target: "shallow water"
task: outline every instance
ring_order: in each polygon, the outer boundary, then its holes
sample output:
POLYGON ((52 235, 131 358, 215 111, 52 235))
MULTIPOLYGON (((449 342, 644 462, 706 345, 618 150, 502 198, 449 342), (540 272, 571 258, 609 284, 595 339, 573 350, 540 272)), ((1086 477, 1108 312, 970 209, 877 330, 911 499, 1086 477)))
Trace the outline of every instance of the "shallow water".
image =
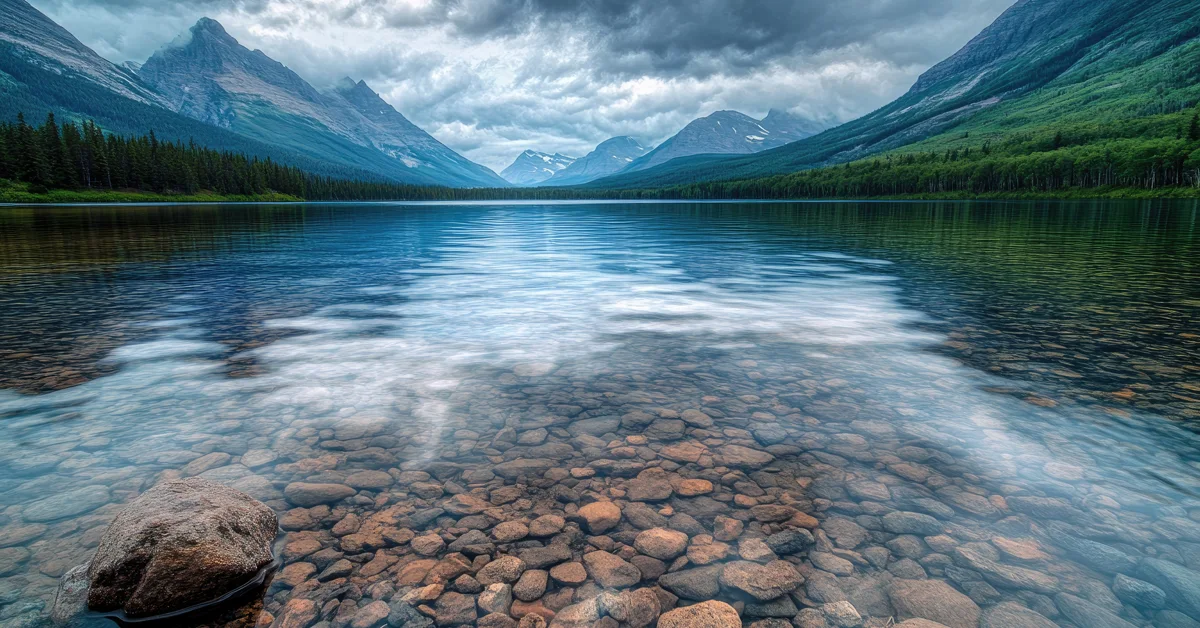
MULTIPOLYGON (((1182 203, 950 203, 382 205, 0 208, 0 552, 0 622, 41 625, 60 575, 88 558, 120 505, 164 478, 198 475, 233 485, 265 501, 281 515, 288 577, 276 579, 260 606, 277 617, 291 598, 315 599, 332 626, 347 625, 376 601, 396 603, 412 585, 435 581, 411 544, 378 538, 380 528, 439 533, 448 543, 472 529, 557 513, 569 521, 557 535, 494 542, 490 557, 567 544, 575 561, 596 548, 633 560, 638 529, 661 525, 683 530, 696 550, 663 566, 685 572, 717 554, 722 565, 753 553, 753 541, 792 527, 812 528, 816 545, 785 556, 806 581, 772 604, 739 605, 747 625, 766 615, 813 622, 821 604, 848 599, 871 624, 930 614, 907 580, 944 581, 970 598, 953 597, 959 625, 1003 622, 1015 602, 1064 626, 1175 625, 1200 615, 1200 448, 1200 205, 1182 203), (323 506, 296 508, 283 491, 295 482, 352 484, 358 494, 323 506), (597 539, 576 512, 596 500, 613 500, 626 511, 621 523, 597 539), (930 514, 940 531, 898 535, 892 511, 930 514), (479 515, 436 511, 455 493, 474 494, 493 506, 479 515), (1116 572, 1158 584, 1168 607, 1115 583, 1116 572), (739 538, 711 541, 717 515, 745 522, 739 538), (782 505, 815 517, 776 521, 755 505, 782 505), (711 480, 711 494, 681 496, 683 479, 711 480), (354 570, 317 578, 343 556, 354 570)), ((558 611, 599 594, 592 571, 583 586, 557 583, 510 613, 558 611)), ((745 592, 724 585, 719 599, 751 603, 745 592)), ((636 561, 647 587, 658 578, 643 556, 636 561)), ((429 604, 451 624, 451 601, 429 604)), ((252 623, 256 608, 224 621, 252 623)))

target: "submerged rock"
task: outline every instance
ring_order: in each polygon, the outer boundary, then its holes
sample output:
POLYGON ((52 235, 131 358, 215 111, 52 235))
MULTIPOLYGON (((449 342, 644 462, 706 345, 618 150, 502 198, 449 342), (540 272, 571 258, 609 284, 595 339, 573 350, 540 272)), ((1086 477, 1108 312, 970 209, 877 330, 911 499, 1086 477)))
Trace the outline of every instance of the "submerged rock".
POLYGON ((720 601, 708 601, 671 611, 661 616, 658 621, 659 628, 692 628, 702 626, 710 628, 738 628, 743 624, 737 612, 732 606, 720 601))
POLYGON ((86 606, 97 612, 123 611, 130 618, 148 617, 175 612, 212 602, 252 581, 256 575, 273 561, 271 546, 278 530, 276 515, 268 507, 241 492, 202 478, 163 482, 140 496, 119 513, 103 536, 86 575, 89 581, 86 606))

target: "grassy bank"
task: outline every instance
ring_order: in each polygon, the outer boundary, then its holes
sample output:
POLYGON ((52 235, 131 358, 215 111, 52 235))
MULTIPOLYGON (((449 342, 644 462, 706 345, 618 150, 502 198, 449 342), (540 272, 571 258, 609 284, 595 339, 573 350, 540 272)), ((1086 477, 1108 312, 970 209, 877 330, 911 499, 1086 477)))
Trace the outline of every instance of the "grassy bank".
MULTIPOLYGON (((1151 190, 1132 187, 1071 188, 1039 192, 995 192, 989 193, 951 192, 911 194, 875 195, 787 196, 778 194, 778 190, 767 189, 756 195, 752 186, 711 190, 701 190, 694 186, 652 190, 594 190, 541 188, 525 189, 516 188, 500 189, 455 190, 449 199, 444 194, 391 199, 399 201, 458 200, 504 201, 509 200, 545 201, 566 200, 780 200, 1024 200, 1087 200, 1110 199, 1144 200, 1165 199, 1200 199, 1200 187, 1168 187, 1151 190)), ((162 194, 132 190, 116 191, 82 190, 52 190, 42 193, 30 192, 28 184, 0 180, 0 203, 26 204, 115 203, 161 203, 303 202, 307 199, 292 195, 276 193, 256 195, 224 195, 208 192, 193 194, 162 194)))
POLYGON ((99 190, 51 190, 44 192, 31 192, 28 184, 0 180, 0 203, 29 204, 98 203, 143 203, 166 202, 182 203, 191 202, 201 203, 218 202, 295 202, 304 200, 298 197, 286 194, 270 193, 259 195, 222 195, 209 192, 203 192, 196 194, 162 194, 130 190, 103 191, 99 190))

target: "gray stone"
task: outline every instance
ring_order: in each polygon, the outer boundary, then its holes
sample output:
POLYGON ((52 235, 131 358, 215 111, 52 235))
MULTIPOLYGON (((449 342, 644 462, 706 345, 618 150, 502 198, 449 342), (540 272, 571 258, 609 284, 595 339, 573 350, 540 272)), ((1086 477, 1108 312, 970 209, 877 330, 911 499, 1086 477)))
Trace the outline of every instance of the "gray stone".
POLYGON ((530 569, 544 569, 572 559, 572 553, 569 547, 560 543, 554 543, 549 546, 521 549, 518 555, 530 569))
POLYGON ((984 611, 981 619, 980 628, 1057 628, 1057 624, 1038 613, 1014 602, 1003 602, 984 611))
POLYGON ((896 534, 913 534, 923 536, 931 536, 940 534, 945 526, 934 517, 920 513, 895 511, 887 514, 882 518, 882 525, 886 531, 896 534))
POLYGON ((1200 628, 1200 621, 1197 621, 1180 612, 1171 610, 1162 610, 1155 614, 1155 628, 1200 628))
POLYGON ((128 617, 144 617, 164 614, 211 602, 253 579, 259 571, 272 562, 272 544, 279 529, 275 513, 263 504, 234 489, 199 478, 165 482, 147 491, 120 511, 102 538, 88 572, 90 583, 88 606, 97 611, 123 610, 128 617))
POLYGON ((1144 580, 1160 588, 1167 594, 1168 605, 1194 618, 1200 617, 1200 573, 1167 561, 1145 557, 1138 565, 1138 575, 1144 580))
POLYGON ((544 458, 532 458, 526 459, 522 458, 498 464, 492 469, 495 474, 507 480, 513 480, 523 475, 540 477, 544 473, 557 465, 555 461, 544 458))
POLYGON ((1079 626, 1085 626, 1089 628, 1137 628, 1132 624, 1109 611, 1083 599, 1066 593, 1061 593, 1055 597, 1055 601, 1062 614, 1079 626))
POLYGON ((684 570, 665 574, 659 577, 658 584, 678 597, 689 600, 698 601, 710 600, 717 597, 720 591, 719 580, 722 568, 719 564, 684 570))
POLYGON ((1140 609, 1155 610, 1166 608, 1166 593, 1160 588, 1150 583, 1129 577, 1122 574, 1116 574, 1112 588, 1113 593, 1123 602, 1140 609))
POLYGON ((772 551, 779 555, 788 555, 800 552, 814 545, 815 540, 812 534, 806 529, 798 529, 794 530, 787 530, 768 536, 764 541, 772 551))
POLYGON ((598 437, 608 433, 615 433, 619 427, 621 419, 618 417, 596 417, 598 418, 585 419, 576 421, 567 427, 567 431, 573 436, 578 436, 585 434, 598 437))
POLYGON ((99 486, 89 486, 54 494, 32 503, 26 507, 22 513, 22 518, 27 521, 37 523, 54 521, 87 513, 111 501, 111 494, 107 487, 99 486))
POLYGON ((899 619, 920 618, 931 620, 945 625, 951 628, 977 628, 980 617, 980 608, 975 602, 943 581, 937 580, 911 580, 897 579, 893 583, 889 593, 890 600, 897 613, 899 619))
POLYGON ((1055 594, 1059 588, 1057 578, 1042 573, 1019 567, 1002 564, 991 559, 978 549, 968 544, 954 548, 954 560, 962 566, 979 571, 987 581, 997 587, 1028 590, 1046 594, 1055 594))
POLYGON ((514 596, 524 602, 531 602, 540 598, 545 594, 548 584, 549 579, 548 572, 543 570, 526 570, 512 587, 514 596))
POLYGON ((343 484, 336 484, 304 483, 298 482, 287 485, 284 490, 284 495, 289 502, 299 507, 311 507, 323 504, 331 504, 356 494, 356 490, 343 484))

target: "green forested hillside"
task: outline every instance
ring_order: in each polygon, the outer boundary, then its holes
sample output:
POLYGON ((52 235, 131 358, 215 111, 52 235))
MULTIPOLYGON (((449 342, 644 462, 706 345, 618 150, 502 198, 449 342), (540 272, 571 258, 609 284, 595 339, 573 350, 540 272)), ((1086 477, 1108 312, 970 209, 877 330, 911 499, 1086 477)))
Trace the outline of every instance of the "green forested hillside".
POLYGON ((220 151, 190 143, 161 141, 153 132, 144 136, 124 137, 106 133, 89 120, 80 126, 70 121, 59 124, 52 112, 41 126, 30 125, 19 112, 15 124, 0 123, 0 201, 29 202, 84 200, 136 200, 148 198, 280 200, 356 200, 441 198, 451 189, 332 178, 309 173, 292 166, 231 151, 220 151))
POLYGON ((675 161, 641 172, 594 181, 593 187, 640 189, 677 186, 709 181, 746 180, 859 160, 876 155, 966 147, 964 135, 985 133, 993 148, 1005 143, 1015 152, 1022 139, 1065 133, 1096 143, 1103 134, 1113 139, 1158 138, 1157 124, 1174 124, 1155 118, 1190 108, 1200 100, 1200 69, 1195 42, 1200 34, 1200 12, 1193 0, 1021 0, 955 55, 927 71, 908 93, 880 110, 816 136, 758 155, 737 158, 697 157, 675 161))
POLYGON ((769 177, 674 186, 677 194, 687 197, 768 197, 772 198, 851 197, 964 194, 1043 194, 1070 191, 1095 195, 1116 189, 1162 191, 1200 195, 1200 51, 1200 42, 1192 42, 1131 68, 1098 75, 1068 87, 1047 86, 1021 98, 999 104, 931 138, 866 159, 846 164, 769 177))
POLYGON ((13 123, 19 112, 39 121, 48 113, 54 113, 60 121, 71 120, 81 124, 85 121, 91 121, 109 132, 121 135, 141 135, 153 130, 161 141, 193 141, 202 146, 221 151, 231 151, 293 165, 312 173, 337 178, 381 181, 383 177, 352 166, 315 159, 287 149, 262 143, 229 131, 181 116, 163 108, 134 101, 101 87, 85 77, 77 76, 68 71, 51 71, 42 65, 28 62, 20 48, 0 40, 0 122, 13 123))

